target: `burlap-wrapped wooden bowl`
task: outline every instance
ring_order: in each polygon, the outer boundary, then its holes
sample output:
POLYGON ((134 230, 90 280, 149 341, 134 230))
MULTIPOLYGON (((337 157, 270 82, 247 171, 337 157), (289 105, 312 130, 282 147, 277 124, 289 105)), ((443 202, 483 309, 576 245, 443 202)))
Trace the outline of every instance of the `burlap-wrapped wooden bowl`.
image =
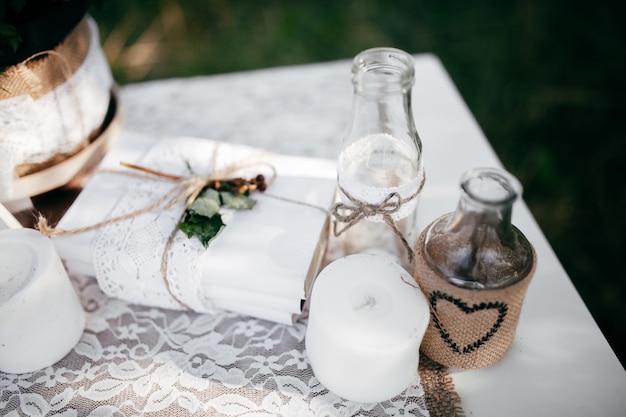
POLYGON ((110 69, 101 47, 96 22, 86 14, 61 42, 52 49, 36 52, 26 59, 5 69, 0 78, 0 123, 3 127, 0 137, 0 201, 18 200, 43 193, 72 181, 86 166, 99 160, 104 154, 117 134, 119 106, 110 69))

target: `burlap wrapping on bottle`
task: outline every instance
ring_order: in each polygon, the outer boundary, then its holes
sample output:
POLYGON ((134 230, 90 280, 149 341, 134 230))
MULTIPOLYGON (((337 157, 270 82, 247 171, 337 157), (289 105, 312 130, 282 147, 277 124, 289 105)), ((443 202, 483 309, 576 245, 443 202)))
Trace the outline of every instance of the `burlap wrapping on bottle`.
POLYGON ((0 100, 28 94, 34 99, 38 99, 63 83, 79 68, 86 58, 90 44, 90 34, 86 16, 80 22, 54 50, 58 54, 43 54, 35 58, 26 60, 8 68, 0 79, 0 100))
POLYGON ((533 247, 533 265, 528 275, 513 285, 500 289, 478 290, 468 289, 455 286, 428 266, 424 253, 424 239, 429 226, 422 233, 417 243, 416 254, 415 278, 426 295, 431 306, 431 319, 420 348, 422 352, 432 359, 449 368, 468 369, 477 369, 492 365, 504 357, 513 343, 520 314, 527 289, 536 268, 536 255, 533 247))

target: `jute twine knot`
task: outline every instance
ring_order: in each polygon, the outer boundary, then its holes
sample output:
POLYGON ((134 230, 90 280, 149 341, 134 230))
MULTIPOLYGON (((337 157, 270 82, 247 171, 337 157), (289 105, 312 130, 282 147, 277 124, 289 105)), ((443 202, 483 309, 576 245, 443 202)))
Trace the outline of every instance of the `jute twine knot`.
POLYGON ((386 223, 401 242, 406 251, 409 263, 413 263, 415 256, 414 251, 404 235, 397 225, 392 215, 399 211, 403 205, 408 203, 418 197, 425 183, 425 176, 422 172, 422 179, 415 193, 404 199, 398 192, 393 192, 389 194, 379 203, 368 203, 360 200, 352 196, 343 188, 339 186, 340 190, 343 194, 350 202, 350 204, 340 202, 335 204, 331 209, 331 213, 335 219, 333 226, 333 234, 338 237, 352 227, 361 221, 370 218, 380 215, 385 223, 386 223), (344 223, 343 227, 339 229, 338 223, 344 223))
POLYGON ((373 217, 380 214, 385 220, 400 209, 402 200, 400 194, 396 192, 391 193, 381 202, 377 204, 371 204, 355 199, 341 187, 340 188, 343 194, 349 199, 353 206, 343 203, 336 203, 333 208, 333 213, 338 221, 347 224, 340 230, 336 230, 336 234, 340 234, 362 220, 369 217, 373 217))

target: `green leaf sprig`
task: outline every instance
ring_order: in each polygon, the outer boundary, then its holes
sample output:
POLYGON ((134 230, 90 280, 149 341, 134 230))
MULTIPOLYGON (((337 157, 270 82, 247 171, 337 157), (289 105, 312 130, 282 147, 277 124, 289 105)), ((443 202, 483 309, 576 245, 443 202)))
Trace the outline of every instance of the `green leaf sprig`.
POLYGON ((265 191, 267 187, 264 176, 260 174, 251 179, 237 178, 222 180, 216 180, 209 182, 195 200, 188 206, 178 227, 188 238, 197 237, 206 249, 210 243, 225 227, 220 211, 222 206, 238 210, 251 210, 257 202, 249 196, 252 191, 265 191))

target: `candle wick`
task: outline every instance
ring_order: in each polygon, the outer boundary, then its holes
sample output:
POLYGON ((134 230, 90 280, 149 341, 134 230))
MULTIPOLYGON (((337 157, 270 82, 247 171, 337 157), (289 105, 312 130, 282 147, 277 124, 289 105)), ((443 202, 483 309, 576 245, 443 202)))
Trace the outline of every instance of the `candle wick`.
POLYGON ((376 299, 372 296, 368 296, 362 304, 355 307, 355 310, 360 310, 366 308, 373 308, 377 307, 377 303, 376 299))

